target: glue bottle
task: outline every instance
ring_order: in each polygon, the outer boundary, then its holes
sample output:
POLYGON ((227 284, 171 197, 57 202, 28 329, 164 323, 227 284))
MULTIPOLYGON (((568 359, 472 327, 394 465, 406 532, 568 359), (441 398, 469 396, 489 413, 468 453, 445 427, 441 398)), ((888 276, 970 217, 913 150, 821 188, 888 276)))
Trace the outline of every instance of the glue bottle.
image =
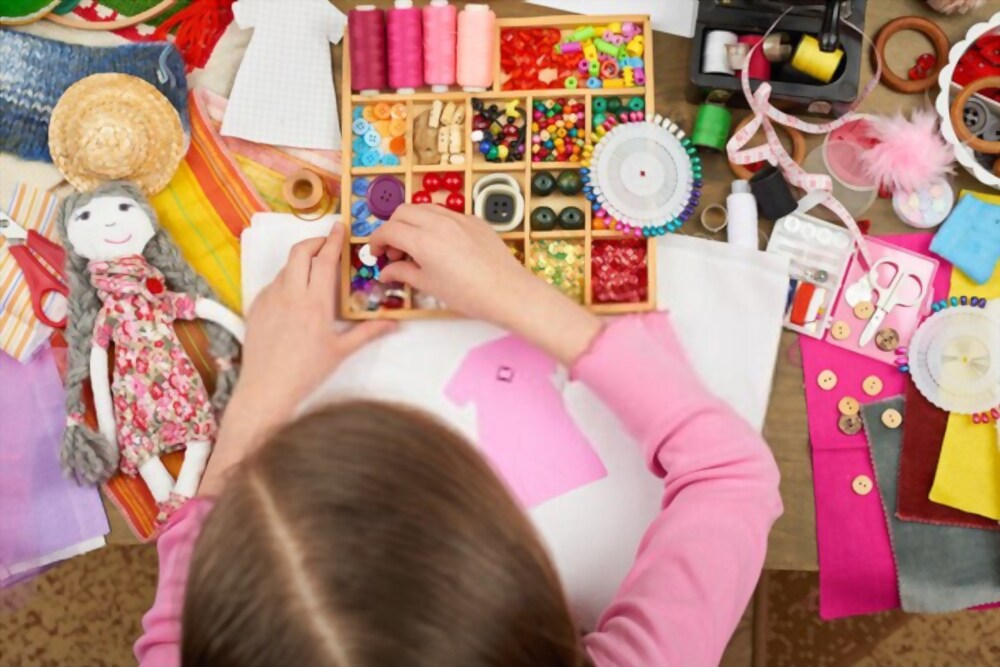
POLYGON ((751 191, 749 183, 744 180, 737 180, 732 183, 732 191, 727 200, 728 222, 728 242, 735 246, 755 249, 759 248, 758 233, 758 217, 757 202, 751 191))

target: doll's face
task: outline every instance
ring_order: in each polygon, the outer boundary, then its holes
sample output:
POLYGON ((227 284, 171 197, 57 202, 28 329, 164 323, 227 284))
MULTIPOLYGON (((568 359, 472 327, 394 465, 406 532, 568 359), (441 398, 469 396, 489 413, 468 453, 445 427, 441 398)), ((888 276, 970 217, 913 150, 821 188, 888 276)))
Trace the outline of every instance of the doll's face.
POLYGON ((151 219, 141 207, 131 198, 120 196, 106 196, 96 198, 74 211, 67 224, 67 237, 75 252, 86 259, 104 261, 141 254, 147 244, 153 237, 155 233, 151 219))

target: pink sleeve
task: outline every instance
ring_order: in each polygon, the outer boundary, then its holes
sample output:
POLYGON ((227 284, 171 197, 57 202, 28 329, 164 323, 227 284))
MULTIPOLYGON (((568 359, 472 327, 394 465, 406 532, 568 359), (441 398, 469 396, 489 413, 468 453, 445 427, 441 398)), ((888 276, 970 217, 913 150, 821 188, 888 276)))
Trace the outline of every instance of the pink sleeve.
POLYGON ((159 558, 159 580, 154 604, 142 619, 144 633, 134 645, 134 651, 139 667, 180 667, 181 621, 188 571, 193 549, 205 518, 213 505, 213 501, 205 498, 196 498, 187 502, 171 519, 158 540, 157 547, 159 558))
POLYGON ((593 632, 585 638, 585 646, 597 667, 647 665, 662 667, 717 665, 753 592, 763 566, 769 530, 782 511, 775 460, 763 440, 727 406, 706 391, 688 363, 666 315, 627 318, 610 324, 573 368, 574 377, 584 382, 614 411, 637 441, 652 472, 664 480, 662 510, 647 530, 631 570, 593 632))

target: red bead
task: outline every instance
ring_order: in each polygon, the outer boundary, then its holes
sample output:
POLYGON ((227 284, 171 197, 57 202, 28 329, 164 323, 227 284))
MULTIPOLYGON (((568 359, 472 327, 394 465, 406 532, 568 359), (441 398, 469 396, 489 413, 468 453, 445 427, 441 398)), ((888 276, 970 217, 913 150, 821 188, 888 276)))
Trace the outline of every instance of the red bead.
POLYGON ((937 64, 937 59, 932 53, 923 53, 917 60, 917 66, 928 72, 934 69, 937 64))
POLYGON ((867 219, 857 220, 857 224, 862 234, 866 235, 869 233, 871 226, 871 221, 867 219))
POLYGON ((918 65, 910 69, 908 73, 908 78, 913 81, 921 80, 927 78, 927 72, 922 68, 918 65))
POLYGON ((423 186, 426 191, 430 193, 437 192, 442 188, 443 182, 441 175, 434 173, 426 173, 423 178, 423 186))
POLYGON ((456 193, 464 187, 464 177, 461 173, 455 172, 450 172, 444 175, 443 184, 444 189, 454 193, 456 193))
POLYGON ((158 295, 164 292, 164 286, 163 282, 156 278, 148 278, 146 281, 146 286, 150 293, 154 295, 158 295))
POLYGON ((448 197, 445 204, 447 208, 458 213, 465 213, 465 196, 457 192, 453 192, 448 197))
POLYGON ((881 185, 878 192, 878 197, 884 199, 888 199, 892 198, 893 194, 891 189, 886 185, 881 185))
POLYGON ((432 203, 432 198, 431 193, 425 190, 422 190, 415 193, 412 198, 412 204, 428 204, 432 203))

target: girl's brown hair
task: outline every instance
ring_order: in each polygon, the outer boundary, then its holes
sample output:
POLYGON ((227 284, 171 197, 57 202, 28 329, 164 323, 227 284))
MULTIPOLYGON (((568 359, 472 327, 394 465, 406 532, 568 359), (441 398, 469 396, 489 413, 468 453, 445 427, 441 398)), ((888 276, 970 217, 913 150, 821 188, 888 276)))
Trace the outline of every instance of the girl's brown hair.
POLYGON ((587 663, 556 572, 530 523, 482 457, 463 438, 425 414, 405 408, 373 402, 352 402, 334 405, 308 415, 281 430, 233 475, 209 517, 194 550, 183 615, 182 663, 185 667, 376 666, 579 666, 587 663))

